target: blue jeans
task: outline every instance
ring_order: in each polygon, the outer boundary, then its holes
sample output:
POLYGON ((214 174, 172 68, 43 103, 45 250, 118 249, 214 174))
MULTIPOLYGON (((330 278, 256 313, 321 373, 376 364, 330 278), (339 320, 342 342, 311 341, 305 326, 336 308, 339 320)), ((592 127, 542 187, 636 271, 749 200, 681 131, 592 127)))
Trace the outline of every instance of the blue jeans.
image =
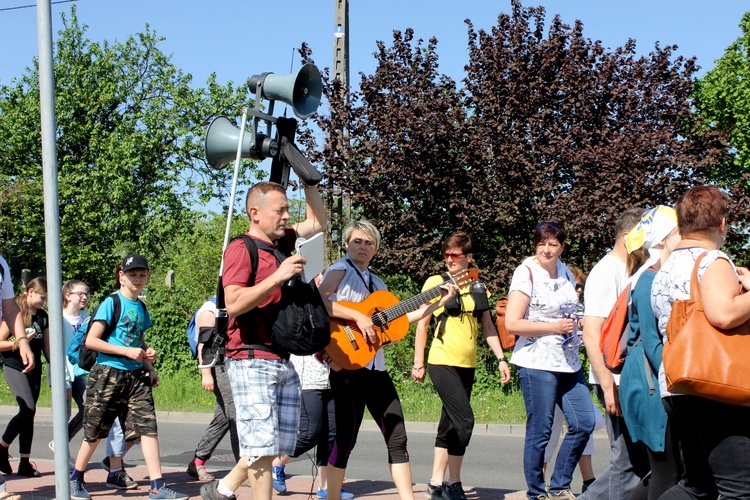
POLYGON ((568 430, 561 444, 550 481, 550 493, 555 493, 570 488, 573 474, 595 425, 595 417, 590 395, 584 380, 582 369, 572 374, 519 367, 518 372, 526 409, 527 417, 524 451, 524 472, 528 488, 527 497, 534 498, 546 494, 543 467, 545 450, 550 438, 555 409, 558 404, 561 408, 568 426, 568 430))

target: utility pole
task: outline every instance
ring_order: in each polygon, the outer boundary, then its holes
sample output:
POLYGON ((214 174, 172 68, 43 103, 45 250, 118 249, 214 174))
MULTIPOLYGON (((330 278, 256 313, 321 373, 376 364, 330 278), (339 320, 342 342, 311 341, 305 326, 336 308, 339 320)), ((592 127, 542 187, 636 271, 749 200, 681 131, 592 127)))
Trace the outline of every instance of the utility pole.
POLYGON ((349 4, 348 0, 334 0, 336 5, 335 12, 335 16, 336 32, 334 33, 333 72, 334 79, 340 79, 345 89, 349 83, 349 4))
MULTIPOLYGON (((345 100, 348 96, 349 74, 349 0, 335 0, 335 26, 333 50, 333 69, 332 74, 334 80, 340 80, 345 100)), ((327 207, 330 221, 329 230, 329 239, 337 250, 339 258, 343 255, 343 232, 344 220, 350 218, 350 203, 345 201, 340 187, 329 185, 327 207), (346 214, 343 213, 346 206, 346 214)), ((344 129, 340 135, 342 141, 337 146, 338 151, 342 152, 348 141, 348 134, 344 129)), ((343 159, 343 153, 338 156, 343 159)))

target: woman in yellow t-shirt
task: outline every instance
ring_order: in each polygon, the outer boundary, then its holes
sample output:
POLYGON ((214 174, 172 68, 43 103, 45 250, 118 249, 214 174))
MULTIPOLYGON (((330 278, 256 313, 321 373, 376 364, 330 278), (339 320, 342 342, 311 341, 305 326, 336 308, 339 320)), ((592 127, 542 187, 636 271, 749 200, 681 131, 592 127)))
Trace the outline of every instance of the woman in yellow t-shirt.
MULTIPOLYGON (((466 498, 461 483, 461 468, 464 454, 471 438, 474 424, 474 415, 470 401, 477 359, 477 346, 479 322, 487 342, 498 359, 503 385, 510 380, 510 373, 489 308, 486 289, 478 282, 459 290, 453 300, 433 312, 436 322, 434 337, 429 351, 428 371, 443 405, 435 443, 432 476, 427 489, 427 499, 441 499, 462 500, 466 498), (448 480, 444 479, 448 469, 448 480)), ((457 232, 448 238, 441 247, 448 274, 453 275, 467 269, 473 260, 471 236, 463 232, 457 232)), ((415 340, 415 354, 412 374, 413 380, 424 381, 426 370, 424 356, 428 329, 433 317, 429 316, 418 322, 415 340)), ((435 287, 445 280, 443 274, 429 277, 422 290, 435 287)))

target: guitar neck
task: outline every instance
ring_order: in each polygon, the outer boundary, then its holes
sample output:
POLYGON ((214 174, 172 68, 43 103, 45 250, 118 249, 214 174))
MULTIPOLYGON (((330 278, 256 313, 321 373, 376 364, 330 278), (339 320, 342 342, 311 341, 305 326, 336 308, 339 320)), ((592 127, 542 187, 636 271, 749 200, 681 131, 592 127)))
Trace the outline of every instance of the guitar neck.
POLYGON ((439 285, 401 302, 380 312, 386 319, 385 324, 389 323, 394 319, 406 314, 417 309, 423 304, 432 300, 433 299, 442 295, 440 285, 439 285))

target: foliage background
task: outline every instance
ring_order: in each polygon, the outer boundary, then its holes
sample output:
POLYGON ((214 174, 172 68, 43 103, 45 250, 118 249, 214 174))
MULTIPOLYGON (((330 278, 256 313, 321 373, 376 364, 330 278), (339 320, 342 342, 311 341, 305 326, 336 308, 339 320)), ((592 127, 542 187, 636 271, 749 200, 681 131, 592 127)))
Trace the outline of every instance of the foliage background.
MULTIPOLYGON (((750 16, 742 18, 743 35, 705 77, 697 80, 695 60, 674 56, 674 46, 656 47, 646 56, 636 57, 634 40, 611 51, 585 37, 582 23, 567 24, 557 17, 545 27, 544 9, 513 1, 510 13, 500 13, 491 30, 477 30, 467 21, 468 48, 465 79, 458 83, 440 72, 436 39, 416 39, 413 30, 394 31, 392 41, 376 43, 374 56, 378 64, 373 74, 360 74, 357 86, 346 90, 324 70, 324 106, 310 121, 301 123, 297 143, 324 174, 323 190, 329 207, 343 206, 342 212, 331 211, 332 237, 339 233, 348 216, 371 218, 383 231, 383 245, 372 267, 401 296, 414 295, 428 276, 442 270, 439 245, 452 231, 465 230, 475 235, 475 259, 490 290, 497 295, 504 293, 513 270, 531 250, 531 233, 538 220, 556 218, 565 224, 569 237, 564 260, 587 271, 611 246, 613 220, 625 207, 675 203, 679 195, 696 183, 715 182, 732 194, 731 230, 726 248, 742 265, 749 221, 747 120, 750 16)), ((242 105, 250 103, 246 82, 218 85, 213 75, 198 85, 160 50, 161 39, 148 27, 121 43, 91 43, 73 7, 66 13, 55 51, 60 218, 63 279, 78 278, 89 283, 95 295, 92 306, 112 287, 112 271, 122 255, 134 251, 147 255, 153 271, 146 298, 154 323, 147 340, 162 353, 156 366, 165 374, 193 373, 184 329, 195 308, 215 291, 226 215, 195 211, 196 203, 225 198, 231 169, 213 170, 204 161, 202 143, 206 126, 216 115, 239 116, 242 105), (173 269, 176 282, 169 288, 163 279, 173 269)), ((44 275, 45 257, 37 66, 33 63, 28 71, 0 89, 0 240, 15 277, 25 268, 44 275)), ((387 351, 390 372, 404 393, 415 390, 408 376, 412 362, 412 336, 387 351)), ((480 394, 498 386, 492 363, 479 362, 476 389, 480 394)), ((252 161, 244 161, 239 186, 246 186, 265 175, 252 161)), ((233 219, 232 235, 246 230, 246 217, 238 215, 233 219)), ((315 61, 305 45, 300 50, 304 61, 315 61)), ((516 390, 512 384, 498 392, 504 396, 516 390)), ((418 389, 431 395, 429 382, 418 389)), ((330 245, 333 258, 340 248, 330 245)))

